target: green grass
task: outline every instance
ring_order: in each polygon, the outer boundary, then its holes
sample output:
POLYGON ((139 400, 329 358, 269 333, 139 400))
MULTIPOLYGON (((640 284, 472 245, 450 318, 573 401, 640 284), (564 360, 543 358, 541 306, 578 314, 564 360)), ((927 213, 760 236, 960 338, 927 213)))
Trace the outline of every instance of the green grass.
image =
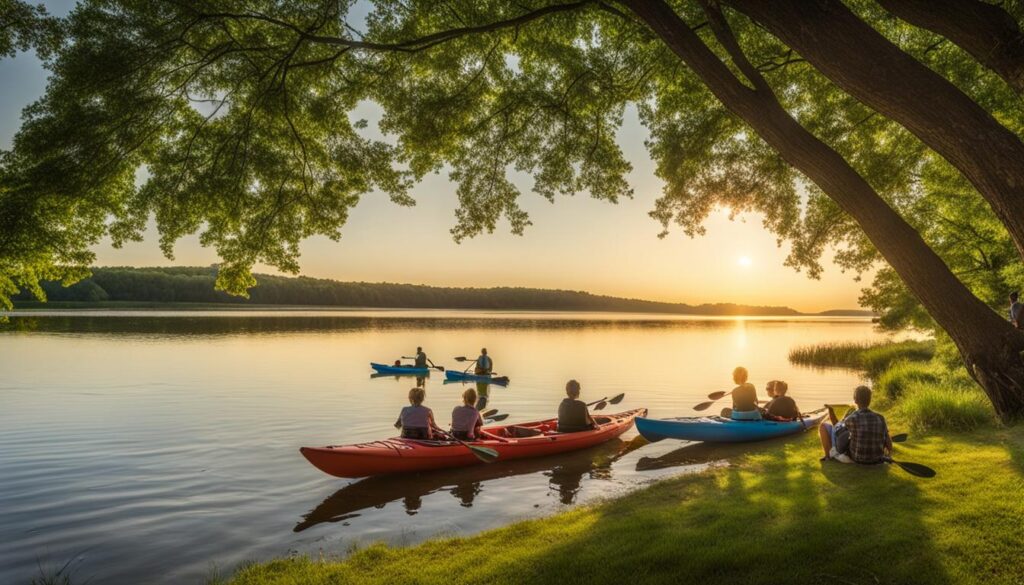
POLYGON ((876 377, 873 388, 880 396, 891 401, 898 399, 904 394, 909 386, 914 383, 939 384, 943 378, 943 369, 935 364, 929 363, 900 361, 893 364, 876 377))
POLYGON ((950 431, 967 431, 994 424, 996 420, 991 403, 980 389, 973 388, 967 389, 917 382, 913 382, 896 406, 896 412, 907 421, 911 430, 950 431))
POLYGON ((837 343, 802 346, 792 349, 789 354, 789 360, 794 364, 822 367, 840 367, 854 369, 865 369, 872 375, 876 375, 897 361, 928 361, 935 355, 935 343, 929 340, 924 341, 906 341, 895 343, 882 342, 877 344, 857 343, 837 343))
MULTIPOLYGON (((1024 532, 1024 430, 992 427, 972 434, 914 435, 896 451, 897 459, 931 465, 939 474, 929 481, 915 478, 892 466, 867 467, 820 461, 816 433, 808 433, 791 440, 716 450, 712 455, 733 456, 732 464, 697 475, 664 481, 618 499, 542 519, 518 523, 469 538, 442 538, 409 549, 373 545, 342 560, 287 559, 242 567, 230 581, 232 585, 307 584, 431 584, 710 583, 735 584, 802 583, 840 583, 1019 584, 1024 568, 1020 547, 1024 532)), ((893 419, 893 432, 907 430, 898 419, 893 419)))

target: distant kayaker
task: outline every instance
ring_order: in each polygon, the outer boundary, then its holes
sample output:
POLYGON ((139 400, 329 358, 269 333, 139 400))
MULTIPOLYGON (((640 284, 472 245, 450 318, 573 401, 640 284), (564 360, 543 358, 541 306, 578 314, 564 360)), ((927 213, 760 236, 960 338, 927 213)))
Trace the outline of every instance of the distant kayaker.
POLYGON ((452 434, 457 438, 461 440, 467 441, 476 439, 479 435, 479 430, 483 423, 482 417, 480 411, 476 408, 477 398, 477 393, 475 389, 469 388, 462 394, 463 404, 454 408, 452 414, 452 434))
POLYGON ((1015 291, 1009 294, 1009 298, 1010 303, 1009 314, 1010 322, 1018 329, 1024 329, 1024 305, 1019 300, 1019 292, 1015 291))
POLYGON ((854 401, 857 406, 856 410, 846 415, 842 421, 838 421, 833 410, 829 407, 830 423, 822 423, 819 427, 819 435, 825 455, 821 460, 835 459, 845 462, 851 461, 863 464, 881 463, 886 455, 892 452, 892 444, 886 422, 883 416, 869 409, 872 392, 867 386, 858 386, 854 392, 854 401))
POLYGON ((435 426, 432 410, 422 405, 425 399, 425 388, 415 387, 409 390, 408 398, 411 405, 402 408, 399 417, 394 426, 401 429, 401 436, 405 438, 420 439, 432 439, 435 426))
POLYGON ((581 388, 579 382, 573 379, 566 383, 566 398, 560 403, 558 411, 558 432, 568 433, 584 431, 593 429, 596 425, 587 408, 587 404, 579 400, 581 388))
POLYGON ((493 370, 493 360, 488 356, 486 347, 481 349, 481 355, 476 360, 475 375, 490 375, 493 370))
POLYGON ((743 367, 736 367, 733 373, 733 379, 737 386, 732 390, 731 394, 733 403, 730 417, 734 420, 760 420, 761 416, 757 401, 756 388, 748 382, 748 371, 743 367))
POLYGON ((788 388, 788 384, 782 380, 777 380, 770 383, 774 397, 764 408, 764 416, 773 420, 782 420, 789 421, 798 419, 800 416, 800 412, 795 402, 791 397, 787 396, 788 388))
POLYGON ((413 358, 403 356, 403 359, 414 359, 414 367, 419 368, 427 368, 429 363, 429 367, 436 367, 430 359, 427 356, 421 347, 417 347, 415 357, 413 358))

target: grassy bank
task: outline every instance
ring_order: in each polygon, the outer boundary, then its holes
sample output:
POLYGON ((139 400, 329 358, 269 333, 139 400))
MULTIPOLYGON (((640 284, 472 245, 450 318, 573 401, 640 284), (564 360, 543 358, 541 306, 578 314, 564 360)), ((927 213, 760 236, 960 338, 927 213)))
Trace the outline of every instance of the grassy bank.
MULTIPOLYGON (((864 583, 1020 583, 1024 561, 1019 549, 1024 536, 1024 429, 996 426, 990 414, 959 426, 970 432, 932 432, 976 407, 959 403, 976 390, 957 386, 953 402, 940 394, 952 375, 929 361, 929 376, 918 371, 889 374, 889 385, 902 384, 900 392, 885 401, 893 433, 911 431, 911 440, 898 446, 896 459, 931 465, 939 474, 931 480, 916 479, 891 466, 867 467, 818 461, 820 454, 815 432, 786 440, 729 447, 691 445, 666 455, 665 459, 729 458, 730 464, 701 474, 664 481, 619 499, 546 518, 519 523, 468 538, 442 538, 409 549, 374 545, 341 560, 287 559, 244 567, 230 581, 233 585, 329 583, 511 583, 864 583)), ((893 361, 879 376, 907 364, 905 357, 893 361)))

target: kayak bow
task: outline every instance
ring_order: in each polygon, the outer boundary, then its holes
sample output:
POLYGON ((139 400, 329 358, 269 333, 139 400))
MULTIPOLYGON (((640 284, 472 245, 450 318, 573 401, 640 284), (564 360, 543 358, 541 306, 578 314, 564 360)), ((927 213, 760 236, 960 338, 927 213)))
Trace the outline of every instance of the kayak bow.
POLYGON ((410 365, 395 366, 370 362, 370 367, 379 373, 395 375, 426 375, 430 373, 430 368, 420 368, 410 365))
MULTIPOLYGON (((349 478, 425 471, 482 464, 464 445, 444 440, 392 439, 352 445, 319 447, 301 447, 300 452, 315 467, 328 474, 338 477, 349 478)), ((593 416, 599 428, 575 433, 560 433, 556 431, 557 418, 513 425, 483 427, 485 438, 468 444, 493 449, 499 453, 498 461, 538 457, 582 449, 603 443, 619 436, 632 427, 636 417, 646 415, 647 409, 638 409, 615 414, 593 416)))

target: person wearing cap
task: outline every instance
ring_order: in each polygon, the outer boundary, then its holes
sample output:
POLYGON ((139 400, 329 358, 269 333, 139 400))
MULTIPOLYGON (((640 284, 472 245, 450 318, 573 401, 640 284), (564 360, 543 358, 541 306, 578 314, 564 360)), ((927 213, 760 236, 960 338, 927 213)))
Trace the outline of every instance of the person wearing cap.
POLYGON ((481 349, 481 355, 476 360, 475 375, 490 375, 493 370, 493 360, 488 356, 486 347, 481 349))

